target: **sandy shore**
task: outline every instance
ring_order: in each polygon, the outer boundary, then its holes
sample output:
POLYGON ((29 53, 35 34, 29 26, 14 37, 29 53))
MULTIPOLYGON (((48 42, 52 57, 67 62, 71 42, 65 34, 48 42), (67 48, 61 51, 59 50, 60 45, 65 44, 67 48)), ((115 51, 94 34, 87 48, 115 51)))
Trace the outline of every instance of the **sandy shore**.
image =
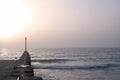
POLYGON ((0 80, 16 80, 16 78, 11 76, 11 73, 15 64, 16 64, 16 61, 12 60, 0 60, 0 80))

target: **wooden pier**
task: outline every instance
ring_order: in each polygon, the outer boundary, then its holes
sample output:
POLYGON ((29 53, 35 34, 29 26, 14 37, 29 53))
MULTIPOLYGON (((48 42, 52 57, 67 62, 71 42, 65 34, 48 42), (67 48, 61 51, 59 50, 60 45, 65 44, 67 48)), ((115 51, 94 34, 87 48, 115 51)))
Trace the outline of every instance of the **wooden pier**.
POLYGON ((25 38, 25 50, 23 54, 22 55, 19 60, 0 60, 0 80, 43 80, 42 77, 35 77, 34 74, 33 67, 32 69, 31 62, 31 58, 29 52, 27 50, 27 38, 25 38))

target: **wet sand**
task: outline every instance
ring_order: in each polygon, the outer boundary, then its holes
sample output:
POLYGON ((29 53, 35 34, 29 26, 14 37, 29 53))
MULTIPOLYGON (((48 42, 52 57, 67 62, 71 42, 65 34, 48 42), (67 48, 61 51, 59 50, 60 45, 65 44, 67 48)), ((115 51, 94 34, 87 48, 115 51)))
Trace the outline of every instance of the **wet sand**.
POLYGON ((16 63, 16 61, 14 60, 0 60, 0 80, 16 80, 16 78, 11 76, 12 74, 13 68, 16 63))

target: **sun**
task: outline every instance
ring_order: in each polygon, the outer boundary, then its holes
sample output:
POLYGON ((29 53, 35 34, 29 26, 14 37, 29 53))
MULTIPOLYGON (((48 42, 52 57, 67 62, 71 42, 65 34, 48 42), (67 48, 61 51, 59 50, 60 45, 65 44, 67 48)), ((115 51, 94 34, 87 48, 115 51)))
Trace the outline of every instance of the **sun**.
POLYGON ((29 26, 30 26, 30 24, 32 20, 32 10, 24 3, 20 2, 20 0, 0 0, 0 37, 9 37, 17 34, 18 33, 22 32, 24 30, 29 26))

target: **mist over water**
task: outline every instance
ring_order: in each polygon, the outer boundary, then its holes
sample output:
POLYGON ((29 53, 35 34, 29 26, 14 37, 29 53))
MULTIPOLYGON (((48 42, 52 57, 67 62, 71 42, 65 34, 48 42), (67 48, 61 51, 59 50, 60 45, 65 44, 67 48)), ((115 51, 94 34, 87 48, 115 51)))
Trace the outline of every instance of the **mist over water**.
MULTIPOLYGON (((44 80, 119 80, 120 78, 120 48, 49 48, 51 49, 45 48, 35 48, 37 49, 33 49, 29 50, 31 56, 32 62, 32 67, 34 68, 35 76, 42 76, 44 80)), ((3 60, 14 60, 19 59, 23 52, 22 50, 17 50, 1 49, 0 52, 0 59, 3 60)))
MULTIPOLYGON (((120 47, 120 36, 119 38, 120 32, 120 5, 120 0, 17 0, 29 7, 30 11, 28 15, 27 15, 28 17, 31 13, 34 14, 28 18, 33 17, 32 21, 31 21, 29 26, 24 30, 26 31, 20 31, 19 35, 18 33, 14 34, 17 36, 3 38, 5 37, 0 37, 0 48, 6 47, 11 48, 23 48, 23 41, 25 36, 27 36, 29 40, 28 44, 30 48, 84 48, 94 48, 98 48, 105 47, 103 48, 110 47, 108 48, 115 47, 120 47)), ((12 25, 7 24, 10 23, 9 20, 13 22, 12 19, 15 19, 17 22, 15 14, 14 10, 15 12, 16 8, 19 11, 15 6, 15 10, 12 9, 13 12, 8 8, 11 7, 14 0, 11 1, 10 1, 9 5, 6 5, 7 2, 3 1, 0 2, 4 2, 3 6, 4 8, 0 7, 3 11, 4 12, 0 12, 4 15, 0 15, 3 19, 1 17, 1 24, 3 20, 4 21, 4 16, 6 17, 5 21, 9 21, 4 23, 6 23, 7 30, 2 25, 0 29, 3 33, 7 33, 12 30, 17 29, 16 27, 12 28, 12 25), (5 13, 4 11, 9 11, 4 14, 5 13), (14 13, 12 14, 9 13, 14 13), (4 29, 5 31, 2 30, 4 29)), ((19 14, 25 13, 27 13, 23 11, 27 8, 22 7, 25 8, 23 9, 20 8, 21 13, 19 14)), ((26 20, 24 16, 23 21, 26 20)), ((15 24, 19 26, 17 23, 15 24)), ((21 22, 22 21, 17 21, 19 22, 21 22)))

